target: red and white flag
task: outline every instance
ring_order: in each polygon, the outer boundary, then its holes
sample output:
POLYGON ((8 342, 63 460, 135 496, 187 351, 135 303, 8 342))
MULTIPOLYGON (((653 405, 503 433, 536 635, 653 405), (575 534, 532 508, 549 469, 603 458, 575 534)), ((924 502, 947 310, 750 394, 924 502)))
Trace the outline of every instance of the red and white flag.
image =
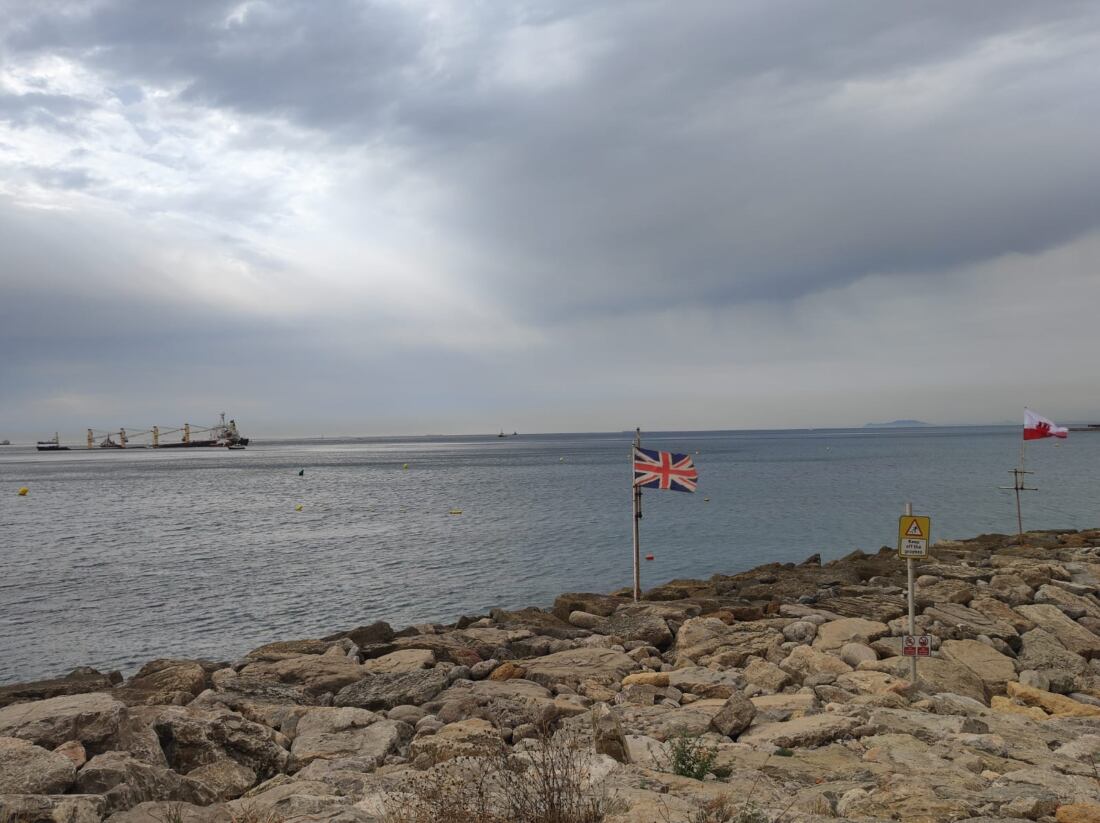
POLYGON ((1069 429, 1057 425, 1052 421, 1025 408, 1024 417, 1023 440, 1030 440, 1041 439, 1049 437, 1067 438, 1069 429))

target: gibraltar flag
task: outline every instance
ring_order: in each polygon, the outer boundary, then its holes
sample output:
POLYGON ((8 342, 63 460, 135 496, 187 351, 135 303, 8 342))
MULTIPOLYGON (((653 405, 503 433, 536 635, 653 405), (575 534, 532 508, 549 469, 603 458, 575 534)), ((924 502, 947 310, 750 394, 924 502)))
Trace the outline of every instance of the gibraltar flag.
POLYGON ((1025 409, 1023 435, 1024 440, 1042 439, 1048 437, 1068 438, 1068 428, 1055 425, 1052 421, 1037 414, 1029 409, 1025 409))

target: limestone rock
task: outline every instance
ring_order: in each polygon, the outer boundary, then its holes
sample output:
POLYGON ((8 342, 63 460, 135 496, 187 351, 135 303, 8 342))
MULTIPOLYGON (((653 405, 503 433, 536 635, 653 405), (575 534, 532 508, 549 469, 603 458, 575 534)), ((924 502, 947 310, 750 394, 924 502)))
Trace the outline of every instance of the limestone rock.
POLYGON ((87 754, 83 746, 79 741, 71 740, 60 745, 53 750, 56 753, 65 756, 78 769, 84 765, 87 761, 87 754))
POLYGON ((846 617, 866 619, 876 622, 887 623, 907 612, 907 602, 904 597, 893 595, 876 594, 872 595, 858 595, 831 597, 819 600, 816 605, 820 609, 846 617))
POLYGON ((744 671, 744 679, 748 685, 758 692, 769 693, 778 692, 791 683, 791 676, 780 667, 763 659, 754 657, 749 659, 744 671))
POLYGON ((1049 670, 1066 672, 1072 675, 1084 674, 1088 669, 1088 663, 1083 657, 1069 650, 1059 642, 1057 636, 1041 628, 1036 628, 1021 635, 1021 648, 1017 655, 1017 664, 1023 669, 1030 669, 1042 672, 1049 670))
POLYGON ((105 794, 111 809, 128 809, 142 802, 160 800, 175 800, 202 805, 213 803, 217 798, 213 790, 205 784, 163 767, 146 763, 136 759, 128 753, 111 751, 95 756, 81 769, 77 777, 77 789, 84 794, 105 794))
POLYGON ((608 618, 607 629, 609 633, 625 640, 639 640, 658 649, 664 649, 671 645, 674 637, 665 619, 646 610, 645 604, 637 606, 622 606, 608 618))
POLYGON ((231 669, 226 669, 214 673, 211 678, 213 687, 200 694, 188 705, 194 709, 215 710, 223 707, 239 713, 251 721, 278 729, 291 718, 303 713, 306 707, 317 705, 319 698, 302 685, 278 682, 258 675, 240 675, 231 669))
POLYGON ((827 623, 818 628, 817 635, 812 644, 814 648, 820 651, 838 650, 846 644, 856 642, 867 644, 879 638, 889 634, 889 628, 885 623, 859 618, 845 618, 827 623))
POLYGON ((251 769, 232 760, 225 758, 198 767, 189 772, 187 776, 206 785, 220 801, 232 800, 239 797, 251 788, 257 781, 256 773, 251 769))
POLYGON ((626 740, 617 717, 605 703, 597 703, 592 710, 592 721, 594 748, 597 753, 606 755, 621 763, 630 763, 631 759, 626 740))
POLYGON ((874 661, 878 659, 878 656, 874 649, 862 643, 853 642, 849 642, 840 647, 839 651, 839 655, 842 660, 850 666, 854 668, 858 667, 860 663, 867 661, 874 661))
POLYGON ((915 593, 917 605, 922 607, 938 603, 950 603, 966 605, 972 600, 977 591, 974 586, 961 580, 953 579, 945 579, 928 586, 918 587, 915 593))
POLYGON ((1038 706, 1051 714, 1058 716, 1081 717, 1100 717, 1100 707, 1094 706, 1077 701, 1065 696, 1042 691, 1016 682, 1007 683, 1007 695, 1029 705, 1038 706))
POLYGON ((1055 812, 1055 820, 1059 823, 1100 823, 1100 803, 1072 803, 1059 806, 1055 812))
POLYGON ((352 762, 363 771, 371 771, 383 763, 387 755, 396 751, 401 744, 411 736, 411 727, 394 720, 384 720, 373 712, 357 708, 320 707, 311 709, 299 719, 295 738, 291 747, 294 765, 299 768, 317 759, 335 759, 352 762))
POLYGON ((171 706, 167 707, 144 707, 133 709, 144 723, 152 728, 159 739, 165 741, 164 752, 170 767, 177 772, 185 774, 198 767, 225 758, 231 759, 255 772, 261 780, 285 770, 289 755, 280 743, 276 732, 270 728, 248 720, 236 713, 222 710, 204 710, 189 706, 185 707, 171 706))
POLYGON ((134 676, 112 692, 113 696, 129 705, 152 705, 183 704, 189 702, 206 688, 208 675, 201 663, 187 660, 156 660, 147 664, 134 676))
POLYGON ((116 672, 111 675, 104 674, 92 668, 82 667, 74 670, 64 677, 0 686, 0 708, 16 703, 45 700, 51 698, 85 693, 110 691, 117 682, 121 680, 121 676, 116 672))
POLYGON ((990 693, 1003 693, 1006 682, 1016 679, 1016 668, 1012 659, 975 640, 946 640, 941 645, 940 654, 943 659, 955 662, 967 668, 983 681, 990 693))
POLYGON ((928 618, 938 621, 950 630, 949 638, 958 639, 975 639, 980 635, 1007 640, 1018 637, 1018 633, 1012 624, 995 616, 988 616, 977 610, 960 604, 938 603, 925 609, 924 615, 928 618))
POLYGON ((361 648, 371 646, 387 644, 393 640, 395 636, 393 629, 387 622, 380 621, 347 631, 334 634, 322 639, 326 641, 333 641, 345 638, 349 639, 357 646, 361 648))
POLYGON ((778 664, 781 669, 801 679, 821 674, 828 674, 837 675, 852 671, 851 667, 839 658, 808 646, 798 646, 784 659, 778 664))
POLYGON ((817 625, 811 621, 799 620, 785 626, 782 631, 784 637, 787 641, 805 644, 811 643, 815 638, 817 631, 817 625))
POLYGON ((109 812, 106 798, 98 795, 48 795, 10 794, 0 796, 0 820, 16 823, 100 823, 109 812))
POLYGON ((607 683, 620 682, 625 675, 637 669, 637 663, 625 654, 610 649, 592 648, 578 648, 524 661, 527 679, 547 687, 560 683, 575 686, 584 680, 607 683))
POLYGON ((31 741, 40 746, 51 749, 73 739, 100 749, 116 737, 127 714, 125 705, 104 693, 88 693, 57 697, 30 703, 12 704, 0 710, 0 736, 16 737, 31 741))
POLYGON ((639 672, 625 676, 620 684, 624 687, 637 684, 653 686, 659 688, 667 688, 670 684, 670 674, 665 672, 639 672))
POLYGON ((689 666, 664 673, 666 684, 682 691, 706 698, 716 698, 725 699, 744 686, 745 680, 739 673, 733 670, 718 671, 700 666, 689 666))
POLYGON ((260 661, 248 664, 240 672, 240 676, 253 676, 290 684, 301 685, 309 694, 318 695, 328 692, 336 692, 348 685, 355 683, 370 673, 361 665, 345 657, 338 657, 319 654, 304 654, 271 661, 260 661))
POLYGON ((1016 611, 1046 631, 1055 636, 1066 649, 1087 658, 1100 657, 1100 637, 1087 630, 1069 618, 1055 606, 1043 604, 1016 606, 1016 611))
POLYGON ((740 736, 739 741, 757 746, 767 745, 790 748, 819 746, 833 741, 851 736, 859 724, 858 719, 832 714, 807 715, 806 716, 779 723, 767 723, 752 727, 740 736))
POLYGON ((698 704, 678 709, 662 705, 648 706, 618 705, 612 709, 626 734, 648 736, 660 741, 665 741, 679 736, 697 737, 707 732, 710 728, 711 719, 721 704, 708 709, 697 708, 698 704))
POLYGON ((363 664, 363 668, 369 673, 394 673, 415 671, 432 667, 435 662, 434 653, 428 649, 405 649, 368 660, 363 664))
POLYGON ((409 757, 414 760, 424 759, 430 765, 461 757, 489 756, 499 750, 502 745, 500 735, 489 721, 479 718, 471 718, 446 725, 431 736, 416 736, 410 745, 409 757))
POLYGON ((697 664, 704 665, 712 664, 724 667, 740 667, 750 657, 777 658, 781 656, 780 647, 783 641, 782 635, 774 629, 757 623, 728 625, 716 618, 691 618, 679 628, 676 641, 676 662, 678 666, 697 664))
POLYGON ((75 781, 76 768, 71 760, 62 754, 49 751, 25 740, 8 737, 0 737, 0 794, 63 794, 75 781))
POLYGON ((557 596, 552 611, 555 616, 564 621, 568 620, 571 613, 575 611, 581 611, 604 617, 610 616, 619 606, 628 603, 628 599, 600 594, 586 593, 568 593, 557 596))
POLYGON ((1058 586, 1048 584, 1044 584, 1037 589, 1034 596, 1034 603, 1052 605, 1074 620, 1086 616, 1093 618, 1100 618, 1100 604, 1093 598, 1074 594, 1058 586))
POLYGON ((247 653, 246 658, 255 661, 267 661, 272 662, 282 659, 304 655, 324 655, 334 645, 334 641, 329 641, 317 639, 303 639, 301 640, 277 641, 266 644, 247 653))
POLYGON ((494 669, 489 676, 489 680, 500 681, 515 679, 523 679, 527 673, 525 668, 511 661, 506 661, 494 669))
POLYGON ((139 804, 128 810, 114 813, 108 819, 109 823, 166 823, 166 821, 177 821, 177 823, 233 823, 232 817, 228 809, 221 805, 203 806, 175 801, 150 801, 139 804))
MULTIPOLYGON (((925 692, 932 693, 944 692, 961 695, 985 703, 988 699, 985 683, 969 669, 936 657, 919 658, 918 667, 918 687, 925 692)), ((886 672, 902 679, 908 679, 910 675, 910 658, 899 656, 861 665, 862 669, 886 672)))
POLYGON ((719 711, 711 720, 711 726, 720 733, 729 737, 735 738, 750 725, 757 712, 756 706, 739 692, 734 692, 725 702, 719 711))
POLYGON ((446 686, 447 676, 441 669, 428 669, 410 672, 377 674, 345 687, 336 694, 334 704, 339 707, 351 707, 375 710, 390 709, 403 704, 420 705, 434 698, 446 686))

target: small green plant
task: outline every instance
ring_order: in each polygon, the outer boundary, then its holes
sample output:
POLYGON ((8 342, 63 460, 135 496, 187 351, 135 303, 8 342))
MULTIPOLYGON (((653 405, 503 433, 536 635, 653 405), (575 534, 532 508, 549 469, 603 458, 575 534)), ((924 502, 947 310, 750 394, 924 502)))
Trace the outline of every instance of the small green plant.
POLYGON ((684 735, 671 740, 669 747, 669 758, 671 771, 680 776, 701 780, 711 771, 717 756, 716 750, 703 744, 698 738, 694 738, 684 735))
POLYGON ((782 747, 775 749, 774 753, 776 756, 783 757, 792 757, 794 754, 793 749, 782 747))

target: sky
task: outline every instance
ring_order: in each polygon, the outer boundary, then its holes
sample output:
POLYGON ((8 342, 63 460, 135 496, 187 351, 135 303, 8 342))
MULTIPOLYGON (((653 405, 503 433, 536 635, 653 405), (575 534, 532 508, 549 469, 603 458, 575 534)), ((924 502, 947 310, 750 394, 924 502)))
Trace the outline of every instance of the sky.
POLYGON ((1097 353, 1100 286, 1100 5, 1090 2, 814 0, 437 2, 418 0, 0 0, 0 438, 213 421, 225 409, 251 436, 820 427, 909 418, 948 424, 1016 420, 1026 404, 1057 420, 1100 420, 1097 353))

